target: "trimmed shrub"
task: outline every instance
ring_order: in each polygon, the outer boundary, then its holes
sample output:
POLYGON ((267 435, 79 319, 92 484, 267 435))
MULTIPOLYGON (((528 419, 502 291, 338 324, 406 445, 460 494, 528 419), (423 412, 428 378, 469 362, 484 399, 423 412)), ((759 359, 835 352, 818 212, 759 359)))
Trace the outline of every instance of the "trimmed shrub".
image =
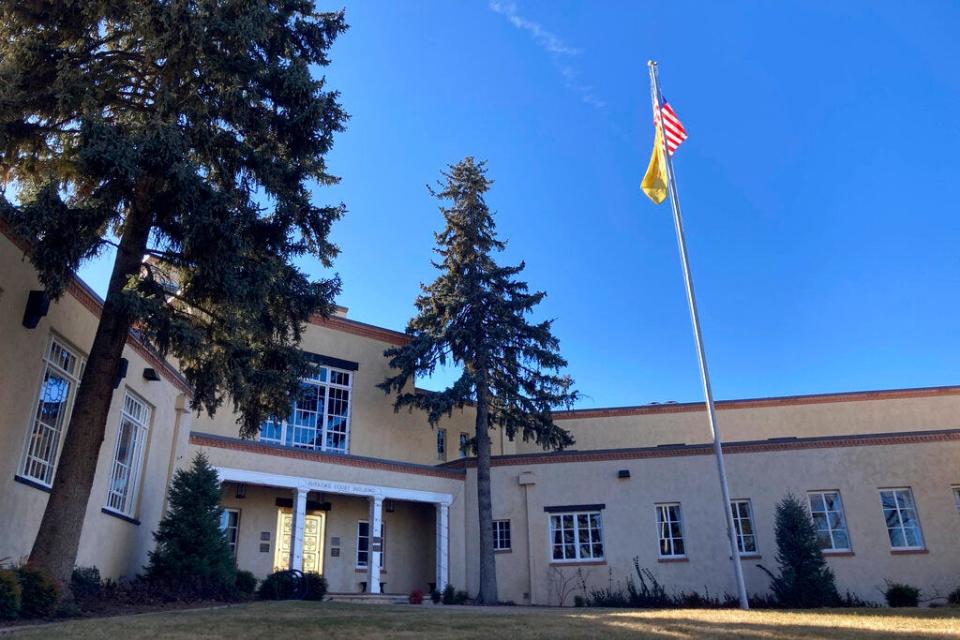
POLYGON ((454 595, 453 604, 460 605, 465 604, 469 598, 468 592, 461 590, 457 590, 454 595))
POLYGON ((25 565, 17 569, 18 578, 21 590, 21 601, 20 616, 27 618, 49 617, 53 614, 60 599, 61 589, 56 581, 38 569, 25 565))
POLYGON ((304 573, 302 581, 303 596, 304 600, 319 601, 323 599, 327 591, 327 580, 320 574, 311 572, 309 573, 304 573))
POLYGON ((71 592, 78 603, 81 604, 100 598, 103 592, 103 585, 100 573, 97 567, 77 567, 73 570, 71 578, 71 592))
POLYGON ((586 602, 585 598, 581 595, 574 595, 574 608, 582 608, 586 606, 586 602))
POLYGON ((424 597, 424 592, 419 589, 414 589, 409 595, 408 600, 410 604, 419 605, 423 603, 424 597))
POLYGON ((430 594, 431 600, 434 604, 438 604, 441 602, 442 594, 437 589, 433 589, 430 594))
POLYGON ((447 584, 444 588, 442 594, 442 601, 444 605, 451 605, 455 603, 456 592, 452 584, 447 584))
POLYGON ((14 619, 19 615, 21 608, 21 595, 22 591, 19 582, 17 574, 13 571, 0 569, 0 619, 14 619))
POLYGON ((251 571, 243 570, 238 570, 236 573, 236 579, 235 583, 237 591, 244 596, 252 596, 256 591, 257 583, 257 579, 251 571))
POLYGON ((816 526, 803 503, 791 493, 781 500, 776 506, 776 527, 777 559, 779 575, 775 575, 761 567, 771 578, 771 589, 780 606, 792 608, 815 608, 839 605, 840 599, 832 571, 827 564, 819 544, 816 526))
POLYGON ((261 583, 258 592, 260 599, 269 600, 282 600, 291 599, 298 595, 299 586, 297 578, 291 572, 285 571, 278 571, 267 576, 261 583))
POLYGON ((960 587, 957 588, 948 595, 948 603, 954 605, 960 605, 960 587))
POLYGON ((885 596, 887 602, 890 607, 917 607, 919 601, 920 589, 907 584, 888 581, 885 596))

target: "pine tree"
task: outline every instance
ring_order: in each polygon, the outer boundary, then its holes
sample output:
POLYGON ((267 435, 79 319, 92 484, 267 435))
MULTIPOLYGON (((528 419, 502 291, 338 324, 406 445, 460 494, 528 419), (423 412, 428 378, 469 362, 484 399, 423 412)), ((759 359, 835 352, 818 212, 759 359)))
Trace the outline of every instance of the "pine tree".
POLYGON ((254 434, 265 416, 285 414, 307 363, 297 348, 303 323, 313 314, 329 315, 340 284, 336 276, 312 282, 293 262, 307 254, 328 268, 338 249, 327 240, 331 224, 344 213, 344 206, 315 206, 311 200, 311 184, 332 184, 323 159, 347 117, 333 92, 310 69, 328 65, 327 51, 346 26, 343 13, 316 13, 311 0, 196 0, 192 2, 143 2, 128 0, 65 2, 6 2, 0 16, 0 217, 31 243, 29 255, 50 298, 60 297, 80 264, 114 244, 116 256, 96 334, 75 400, 53 487, 29 561, 69 584, 122 351, 132 326, 141 340, 176 358, 193 389, 192 408, 212 413, 229 398, 239 415, 241 435, 254 434))
POLYGON ((777 557, 779 575, 768 573, 772 578, 771 588, 780 605, 793 608, 812 608, 837 605, 840 600, 832 570, 828 567, 818 542, 817 532, 812 519, 801 501, 791 494, 777 504, 775 532, 778 550, 777 557))
POLYGON ((505 243, 497 238, 494 220, 484 198, 492 182, 486 176, 485 164, 468 157, 445 172, 438 191, 430 191, 440 201, 446 227, 436 235, 438 261, 433 264, 442 274, 422 291, 416 302, 418 313, 408 324, 409 344, 384 352, 398 373, 379 385, 387 392, 396 392, 395 410, 405 407, 423 409, 433 427, 456 408, 472 403, 477 406, 473 444, 477 459, 477 480, 480 544, 480 587, 477 603, 494 604, 497 600, 490 478, 491 439, 489 429, 503 429, 510 439, 517 435, 553 450, 573 444, 572 436, 553 422, 552 408, 571 405, 577 397, 570 377, 559 373, 566 363, 559 353, 559 344, 551 331, 551 320, 532 324, 525 318, 546 295, 542 292, 529 293, 527 284, 515 278, 525 266, 498 266, 493 255, 504 249, 505 243), (462 370, 460 377, 448 388, 435 394, 408 387, 414 376, 428 375, 449 362, 462 370))
POLYGON ((180 469, 176 472, 169 491, 168 501, 169 507, 154 535, 157 547, 148 555, 147 578, 167 592, 180 593, 196 597, 223 597, 233 593, 236 577, 236 565, 228 541, 220 527, 221 509, 221 485, 216 471, 202 454, 198 452, 188 470, 180 469))

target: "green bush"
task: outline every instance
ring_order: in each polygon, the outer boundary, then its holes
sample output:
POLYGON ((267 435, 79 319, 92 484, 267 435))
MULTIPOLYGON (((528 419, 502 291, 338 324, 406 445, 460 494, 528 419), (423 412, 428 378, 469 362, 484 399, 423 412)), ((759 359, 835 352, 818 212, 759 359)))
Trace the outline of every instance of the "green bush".
POLYGON ((71 592, 79 604, 97 599, 102 595, 103 589, 103 585, 100 573, 97 567, 77 567, 73 570, 71 578, 71 592))
POLYGON ((251 571, 243 570, 238 570, 236 573, 236 579, 235 583, 237 591, 244 596, 252 596, 256 591, 257 583, 257 579, 251 571))
POLYGON ((298 581, 294 575, 287 571, 278 571, 267 576, 261 583, 258 592, 259 599, 270 600, 284 600, 293 598, 297 595, 298 587, 298 581))
POLYGON ((574 608, 582 608, 586 606, 586 602, 585 598, 581 595, 574 595, 574 608))
POLYGON ((907 584, 888 581, 885 596, 887 602, 890 607, 917 607, 919 601, 920 589, 907 584))
POLYGON ((948 603, 955 605, 960 605, 960 587, 957 588, 948 595, 948 603))
POLYGON ((53 614, 60 599, 61 589, 56 581, 41 571, 30 566, 25 565, 18 568, 17 572, 21 591, 21 606, 20 613, 21 617, 30 618, 48 617, 53 614))
POLYGON ((457 590, 454 595, 453 604, 460 605, 465 604, 469 597, 467 592, 462 590, 457 590))
POLYGON ((21 607, 21 594, 22 592, 17 575, 14 571, 0 569, 0 619, 14 619, 19 615, 21 607))
POLYGON ((434 604, 439 604, 442 598, 442 594, 437 589, 433 589, 430 594, 431 600, 434 604))
POLYGON ((303 574, 303 599, 308 600, 319 601, 323 599, 327 591, 327 581, 321 574, 309 572, 303 574))
POLYGON ((452 584, 447 584, 444 588, 442 594, 442 603, 445 605, 451 605, 455 603, 456 592, 452 584))

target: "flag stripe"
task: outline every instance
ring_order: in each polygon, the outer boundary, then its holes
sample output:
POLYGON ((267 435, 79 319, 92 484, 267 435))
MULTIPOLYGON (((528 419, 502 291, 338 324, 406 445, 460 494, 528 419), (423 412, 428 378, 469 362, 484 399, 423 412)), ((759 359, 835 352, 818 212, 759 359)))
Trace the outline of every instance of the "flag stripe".
POLYGON ((659 113, 655 113, 654 118, 654 123, 658 128, 662 129, 668 152, 672 155, 680 145, 688 137, 686 131, 675 112, 667 101, 660 96, 661 102, 659 113))

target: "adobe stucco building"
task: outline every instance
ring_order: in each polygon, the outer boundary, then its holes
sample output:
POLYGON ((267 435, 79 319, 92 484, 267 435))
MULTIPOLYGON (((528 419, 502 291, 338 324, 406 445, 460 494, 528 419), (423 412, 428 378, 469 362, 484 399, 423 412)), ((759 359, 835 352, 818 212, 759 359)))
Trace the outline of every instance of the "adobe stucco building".
MULTIPOLYGON (((225 410, 212 419, 188 411, 190 390, 176 370, 131 337, 126 348, 127 373, 118 381, 82 536, 79 565, 95 565, 107 576, 133 575, 145 564, 172 473, 202 450, 224 479, 224 524, 240 565, 262 577, 280 566, 323 572, 334 592, 402 592, 450 583, 474 594, 478 580, 475 469, 458 445, 473 430, 470 410, 455 414, 435 432, 418 412, 393 413, 392 399, 375 387, 390 372, 382 351, 405 340, 404 334, 339 316, 309 324, 302 345, 317 365, 286 421, 265 424, 258 440, 239 440, 234 417, 225 410)), ((806 499, 820 528, 822 545, 841 588, 877 601, 885 579, 900 580, 943 595, 960 584, 960 387, 933 388, 728 401, 717 404, 749 592, 766 592, 769 580, 755 565, 775 566, 774 506, 788 491, 806 499)), ((494 433, 493 485, 500 598, 522 604, 558 604, 557 585, 578 572, 594 587, 632 575, 634 556, 669 588, 734 592, 710 441, 702 404, 666 404, 561 413, 558 418, 577 440, 573 450, 549 453, 494 433)), ((29 294, 40 287, 20 245, 0 233, 0 558, 18 559, 28 553, 39 525, 85 355, 91 344, 100 302, 79 280, 31 329, 23 323, 29 294)))

